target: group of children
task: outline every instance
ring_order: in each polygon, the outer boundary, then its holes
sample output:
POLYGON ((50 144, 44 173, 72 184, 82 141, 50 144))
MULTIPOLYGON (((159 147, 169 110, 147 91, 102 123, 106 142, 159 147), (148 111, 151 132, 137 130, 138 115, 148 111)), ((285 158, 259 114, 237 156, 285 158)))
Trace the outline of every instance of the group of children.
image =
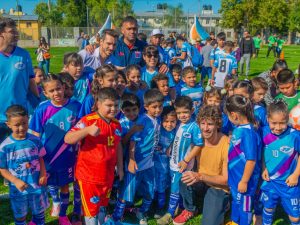
MULTIPOLYGON (((225 42, 221 34, 218 38, 218 47, 212 50, 210 56, 213 63, 212 77, 206 88, 200 83, 195 70, 191 65, 183 68, 180 63, 170 66, 170 72, 161 75, 158 71, 159 54, 156 47, 150 45, 144 48, 143 57, 146 64, 142 69, 137 65, 129 65, 125 71, 117 71, 113 65, 102 65, 92 74, 85 72, 82 59, 77 53, 65 54, 63 72, 57 75, 35 76, 41 95, 45 100, 38 105, 32 105, 31 116, 22 106, 14 105, 7 109, 7 125, 13 133, 0 144, 0 171, 2 176, 10 182, 10 198, 16 225, 25 225, 29 207, 32 213, 31 225, 40 225, 45 223, 45 211, 49 205, 48 192, 52 199, 51 216, 59 216, 59 225, 80 224, 82 214, 86 225, 104 224, 106 216, 106 207, 111 196, 114 181, 119 180, 117 187, 117 200, 110 218, 111 221, 118 222, 122 220, 126 207, 132 207, 136 196, 142 197, 142 205, 135 212, 140 224, 147 224, 147 216, 153 202, 157 202, 154 215, 159 225, 168 224, 172 221, 176 225, 185 224, 180 215, 176 217, 176 209, 181 207, 180 192, 181 174, 194 168, 195 159, 204 144, 199 126, 196 120, 198 112, 203 105, 211 105, 222 108, 222 133, 231 136, 231 141, 228 157, 228 184, 232 198, 231 211, 231 220, 236 224, 251 224, 253 203, 257 201, 255 213, 262 218, 262 224, 272 224, 272 219, 277 203, 281 202, 293 225, 300 224, 299 184, 300 166, 298 155, 300 148, 300 133, 287 125, 289 110, 295 106, 299 98, 298 84, 293 73, 288 69, 283 69, 272 78, 276 80, 280 93, 265 109, 264 98, 270 87, 264 78, 257 77, 249 81, 238 81, 236 74, 237 64, 232 54, 232 42, 225 42), (71 222, 66 214, 70 196, 69 186, 73 183, 74 197, 74 206, 71 222), (167 213, 163 211, 167 205, 167 213)), ((192 217, 193 213, 186 215, 186 220, 192 217)), ((42 72, 36 68, 36 74, 42 72)))

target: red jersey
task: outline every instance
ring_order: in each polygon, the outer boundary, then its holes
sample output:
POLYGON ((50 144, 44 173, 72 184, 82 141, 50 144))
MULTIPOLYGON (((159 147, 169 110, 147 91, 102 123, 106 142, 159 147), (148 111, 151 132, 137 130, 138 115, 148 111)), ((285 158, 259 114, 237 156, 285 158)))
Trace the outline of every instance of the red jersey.
POLYGON ((76 165, 75 174, 76 179, 84 182, 89 183, 103 185, 112 185, 114 178, 114 171, 117 161, 117 149, 121 139, 121 126, 117 120, 112 120, 108 123, 103 119, 96 113, 92 113, 83 117, 70 131, 76 131, 82 129, 91 125, 96 121, 96 125, 99 127, 100 131, 99 135, 95 137, 88 135, 81 141, 76 165))

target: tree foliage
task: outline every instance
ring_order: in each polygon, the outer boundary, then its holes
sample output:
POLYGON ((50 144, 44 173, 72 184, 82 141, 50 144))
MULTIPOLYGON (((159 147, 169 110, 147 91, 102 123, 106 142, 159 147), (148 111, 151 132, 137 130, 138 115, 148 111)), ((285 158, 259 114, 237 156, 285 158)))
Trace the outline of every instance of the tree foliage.
POLYGON ((168 5, 167 8, 167 12, 165 16, 164 17, 163 25, 168 27, 172 27, 177 28, 185 25, 186 21, 184 17, 183 19, 183 8, 182 4, 178 4, 178 5, 174 7, 175 6, 168 5))
POLYGON ((86 11, 87 13, 86 6, 86 2, 81 0, 57 0, 57 6, 63 14, 63 18, 62 25, 68 27, 75 26, 79 26, 81 27, 86 26, 86 11))
POLYGON ((34 12, 38 17, 38 18, 42 25, 46 26, 61 25, 63 16, 62 13, 55 3, 54 4, 50 3, 50 10, 51 8, 50 12, 48 6, 46 3, 42 2, 37 4, 34 10, 34 12))

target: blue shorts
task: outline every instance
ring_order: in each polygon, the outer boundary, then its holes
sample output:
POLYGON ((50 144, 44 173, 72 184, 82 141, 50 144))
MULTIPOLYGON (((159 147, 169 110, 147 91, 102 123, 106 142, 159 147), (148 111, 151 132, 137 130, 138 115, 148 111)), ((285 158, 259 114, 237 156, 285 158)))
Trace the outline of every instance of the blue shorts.
POLYGON ((238 224, 242 224, 245 225, 249 224, 250 225, 252 220, 252 210, 254 198, 254 196, 242 194, 238 192, 232 192, 231 190, 232 200, 231 219, 234 222, 238 224))
POLYGON ((74 182, 74 168, 72 167, 69 168, 61 171, 51 171, 47 172, 48 179, 47 180, 47 185, 57 186, 58 187, 62 187, 70 183, 74 182))
POLYGON ((152 200, 154 196, 154 184, 155 182, 154 167, 152 167, 142 171, 137 171, 135 175, 127 171, 125 174, 124 181, 122 185, 121 190, 119 194, 119 198, 131 203, 133 203, 135 196, 136 192, 139 191, 139 192, 144 198, 148 200, 152 200))
POLYGON ((207 75, 209 79, 211 79, 212 73, 212 67, 207 67, 203 66, 201 69, 201 80, 204 80, 206 77, 207 75))
POLYGON ((180 182, 182 175, 183 174, 177 171, 174 171, 170 170, 171 184, 171 193, 177 193, 181 192, 179 190, 180 182))
POLYGON ((279 201, 280 201, 282 206, 284 210, 288 215, 293 217, 298 218, 300 217, 300 200, 299 196, 292 196, 289 198, 283 197, 279 195, 276 193, 266 191, 262 191, 261 198, 264 208, 273 209, 275 209, 279 201))
POLYGON ((154 154, 154 159, 155 177, 155 191, 161 193, 165 192, 165 191, 169 185, 170 181, 169 172, 169 158, 165 155, 158 154, 154 154))
POLYGON ((32 215, 37 215, 44 212, 49 207, 49 203, 47 193, 46 191, 42 191, 42 193, 34 194, 33 193, 22 195, 10 197, 11 206, 13 211, 14 217, 18 219, 19 218, 27 217, 28 212, 30 208, 31 210, 32 215))

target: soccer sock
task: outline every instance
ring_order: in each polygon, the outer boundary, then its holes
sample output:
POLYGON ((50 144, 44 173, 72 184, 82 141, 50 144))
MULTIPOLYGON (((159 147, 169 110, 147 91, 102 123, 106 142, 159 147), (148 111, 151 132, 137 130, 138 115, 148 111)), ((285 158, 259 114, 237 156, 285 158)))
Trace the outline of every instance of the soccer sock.
POLYGON ((114 220, 115 221, 119 221, 123 216, 126 204, 126 202, 123 202, 119 199, 118 199, 112 216, 114 220))
POLYGON ((75 182, 73 183, 74 191, 74 200, 73 205, 74 203, 73 213, 78 214, 76 215, 81 215, 81 201, 80 190, 79 186, 77 182, 75 182))
POLYGON ((15 225, 26 225, 26 219, 22 220, 23 221, 14 219, 15 223, 15 225))
POLYGON ((240 210, 240 218, 239 222, 241 222, 238 224, 249 225, 252 223, 252 219, 253 215, 252 212, 240 210))
POLYGON ((274 210, 270 211, 272 212, 267 211, 264 207, 262 217, 262 224, 265 225, 271 225, 273 221, 273 218, 274 210))
POLYGON ((152 198, 151 200, 143 199, 142 204, 139 210, 141 213, 144 213, 149 211, 152 201, 152 198))
POLYGON ((169 201, 168 214, 169 212, 172 216, 173 217, 175 213, 179 200, 180 196, 179 197, 179 193, 171 193, 169 201))
POLYGON ((59 216, 66 216, 66 212, 69 204, 69 193, 62 193, 61 191, 60 196, 60 200, 61 198, 60 205, 60 211, 59 216))
POLYGON ((106 212, 106 208, 102 206, 100 208, 100 212, 98 214, 98 224, 100 225, 104 224, 105 220, 106 212))
POLYGON ((157 192, 157 197, 158 209, 162 209, 165 205, 166 198, 165 193, 166 192, 161 193, 157 192))
POLYGON ((37 225, 44 225, 45 223, 45 215, 43 211, 42 213, 35 215, 33 215, 32 221, 37 225))
POLYGON ((92 217, 84 217, 85 221, 85 225, 98 225, 98 217, 96 216, 92 217))
POLYGON ((48 188, 48 190, 51 196, 53 203, 54 204, 58 204, 60 203, 59 192, 59 188, 56 186, 49 185, 48 188))

